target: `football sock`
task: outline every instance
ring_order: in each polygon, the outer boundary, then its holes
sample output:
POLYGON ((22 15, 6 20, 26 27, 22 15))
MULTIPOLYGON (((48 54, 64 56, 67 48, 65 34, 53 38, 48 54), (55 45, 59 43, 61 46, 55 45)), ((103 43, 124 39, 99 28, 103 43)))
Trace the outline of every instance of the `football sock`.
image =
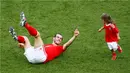
POLYGON ((37 35, 37 31, 34 27, 30 26, 26 21, 25 26, 25 27, 28 31, 30 35, 35 36, 37 35))
POLYGON ((17 39, 19 43, 25 43, 25 40, 23 36, 18 36, 17 38, 19 39, 17 39))
POLYGON ((112 56, 116 56, 116 53, 114 52, 112 52, 112 56))
POLYGON ((118 49, 116 49, 120 52, 118 53, 122 53, 122 50, 120 46, 118 44, 118 49))

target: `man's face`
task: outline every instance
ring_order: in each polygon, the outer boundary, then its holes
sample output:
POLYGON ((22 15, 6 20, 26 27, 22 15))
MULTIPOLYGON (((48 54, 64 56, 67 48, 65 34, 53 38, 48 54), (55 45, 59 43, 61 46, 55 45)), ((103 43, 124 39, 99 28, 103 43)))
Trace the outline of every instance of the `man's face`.
POLYGON ((57 33, 55 37, 53 37, 53 42, 58 45, 60 45, 63 39, 62 35, 58 34, 57 33))

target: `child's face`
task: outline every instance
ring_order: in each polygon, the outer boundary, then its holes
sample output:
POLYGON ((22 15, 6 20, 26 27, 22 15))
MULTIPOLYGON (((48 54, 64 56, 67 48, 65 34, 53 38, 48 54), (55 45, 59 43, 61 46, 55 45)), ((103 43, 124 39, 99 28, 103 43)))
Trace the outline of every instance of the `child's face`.
POLYGON ((102 23, 106 23, 105 22, 102 18, 102 23))
POLYGON ((105 23, 106 24, 105 20, 103 19, 102 18, 102 23, 105 23))

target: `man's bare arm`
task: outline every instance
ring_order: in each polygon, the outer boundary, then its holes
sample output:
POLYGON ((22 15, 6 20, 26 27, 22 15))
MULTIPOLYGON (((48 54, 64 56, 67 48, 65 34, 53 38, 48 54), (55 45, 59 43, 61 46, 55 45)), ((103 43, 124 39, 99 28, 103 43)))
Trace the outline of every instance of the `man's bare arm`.
POLYGON ((72 38, 67 42, 63 45, 63 49, 65 50, 75 39, 79 34, 79 32, 77 28, 74 32, 74 34, 72 38))

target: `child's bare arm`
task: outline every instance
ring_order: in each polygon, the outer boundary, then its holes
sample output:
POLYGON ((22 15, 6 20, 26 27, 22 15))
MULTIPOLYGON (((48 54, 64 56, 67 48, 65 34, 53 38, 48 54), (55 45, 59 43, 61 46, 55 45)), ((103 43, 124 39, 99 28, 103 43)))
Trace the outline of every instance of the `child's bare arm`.
POLYGON ((104 26, 103 26, 97 31, 100 32, 104 29, 104 26))
POLYGON ((119 33, 117 33, 117 37, 119 41, 121 39, 119 33))

